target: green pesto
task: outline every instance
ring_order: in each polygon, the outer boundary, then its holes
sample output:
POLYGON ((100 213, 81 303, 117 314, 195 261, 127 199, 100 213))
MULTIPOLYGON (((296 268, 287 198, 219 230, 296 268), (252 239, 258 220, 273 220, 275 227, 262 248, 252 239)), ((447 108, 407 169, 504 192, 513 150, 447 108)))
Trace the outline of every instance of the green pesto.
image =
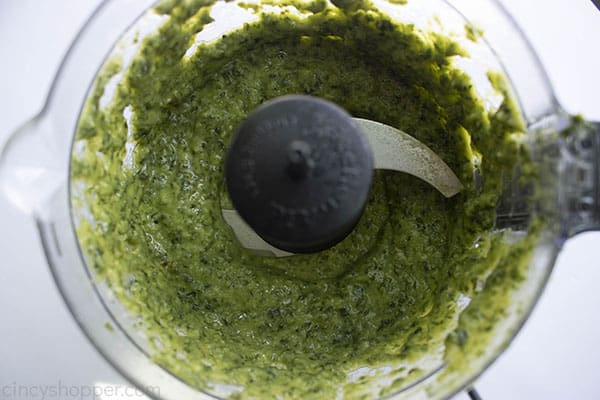
POLYGON ((470 24, 466 24, 465 27, 465 31, 466 37, 470 40, 475 42, 479 40, 483 35, 483 31, 479 28, 475 27, 475 26, 470 24))
POLYGON ((374 378, 366 375, 349 384, 348 373, 361 367, 392 366, 392 384, 380 391, 381 396, 399 390, 430 371, 415 366, 421 358, 446 345, 445 360, 451 371, 490 341, 496 320, 509 308, 511 293, 525 275, 533 239, 510 247, 494 229, 496 205, 501 191, 501 177, 526 153, 513 139, 525 126, 500 74, 490 74, 490 80, 506 99, 497 112, 487 112, 474 91, 469 77, 450 63, 454 55, 468 56, 458 44, 437 34, 418 35, 415 27, 391 20, 364 1, 307 2, 279 1, 312 13, 302 20, 291 14, 264 14, 260 19, 209 44, 201 44, 190 60, 182 60, 194 37, 210 20, 211 1, 169 1, 162 1, 154 11, 171 17, 156 34, 145 39, 106 110, 97 105, 109 78, 118 70, 119 62, 109 62, 101 72, 82 113, 76 139, 82 148, 72 161, 73 187, 85 187, 73 200, 76 208, 85 204, 94 221, 80 220, 78 234, 84 254, 98 276, 105 280, 128 310, 142 319, 157 362, 194 387, 211 392, 211 382, 244 385, 246 389, 232 397, 255 398, 334 398, 343 386, 345 398, 360 398, 374 378), (336 102, 355 116, 379 121, 406 131, 433 149, 458 175, 466 189, 449 200, 421 181, 405 174, 377 171, 369 205, 355 231, 336 247, 320 253, 278 259, 256 256, 242 249, 221 216, 221 206, 229 204, 223 181, 223 158, 232 133, 248 113, 265 101, 284 94, 310 94, 336 102), (128 128, 122 112, 129 105, 133 113, 130 127, 135 145, 132 168, 124 166, 128 128), (474 298, 463 315, 456 301, 462 295, 474 298), (480 189, 473 186, 473 171, 477 168, 484 178, 480 189))

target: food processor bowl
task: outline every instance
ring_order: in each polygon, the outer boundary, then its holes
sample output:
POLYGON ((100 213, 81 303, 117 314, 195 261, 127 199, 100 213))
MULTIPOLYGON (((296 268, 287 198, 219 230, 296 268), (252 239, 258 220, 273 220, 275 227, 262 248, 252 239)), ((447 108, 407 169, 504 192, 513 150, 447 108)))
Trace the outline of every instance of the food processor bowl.
MULTIPOLYGON (((459 364, 433 362, 399 378, 388 370, 360 369, 348 378, 351 383, 362 377, 368 382, 361 395, 376 397, 445 399, 470 385, 505 349, 527 318, 544 287, 561 246, 570 237, 582 231, 600 228, 599 162, 600 134, 597 127, 572 120, 557 103, 544 70, 532 49, 511 18, 496 0, 409 1, 406 5, 377 1, 377 6, 401 20, 406 18, 428 30, 433 29, 468 46, 472 57, 460 61, 462 67, 472 78, 489 107, 496 107, 499 100, 486 79, 488 70, 499 71, 506 75, 527 127, 526 143, 535 171, 522 171, 519 165, 508 171, 498 212, 497 228, 504 231, 505 240, 519 243, 535 228, 534 251, 523 279, 513 293, 510 307, 497 316, 493 339, 482 348, 463 348, 449 341, 447 349, 432 349, 432 352, 456 352, 459 364), (479 36, 477 40, 468 39, 469 35, 479 36)), ((71 185, 70 171, 75 135, 84 104, 102 66, 117 52, 127 65, 147 35, 151 35, 163 22, 164 17, 147 10, 154 5, 154 0, 122 1, 110 0, 102 3, 82 29, 63 61, 42 112, 12 135, 0 157, 0 186, 13 204, 34 217, 51 271, 70 311, 80 327, 100 353, 125 377, 150 396, 165 399, 198 399, 229 396, 240 391, 239 387, 222 383, 197 390, 153 360, 153 347, 140 325, 139 318, 124 307, 108 285, 97 278, 90 260, 79 245, 76 227, 85 212, 72 202, 76 189, 71 185)), ((461 342, 460 334, 454 331, 455 343, 461 342)), ((235 7, 236 2, 227 2, 228 7, 235 7)), ((116 78, 110 85, 119 85, 116 78)))

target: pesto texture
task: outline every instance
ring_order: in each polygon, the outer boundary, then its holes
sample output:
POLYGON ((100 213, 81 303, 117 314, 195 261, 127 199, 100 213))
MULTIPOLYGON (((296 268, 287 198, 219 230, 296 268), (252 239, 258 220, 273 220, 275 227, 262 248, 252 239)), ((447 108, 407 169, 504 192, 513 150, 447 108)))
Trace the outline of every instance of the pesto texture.
POLYGON ((195 388, 214 394, 216 383, 233 385, 232 398, 356 398, 390 394, 446 365, 450 369, 473 356, 468 349, 485 347, 493 334, 495 319, 509 308, 511 293, 525 274, 532 242, 520 243, 516 252, 494 228, 496 205, 501 192, 503 171, 509 171, 525 152, 511 139, 524 130, 523 122, 499 74, 489 78, 505 99, 497 110, 487 111, 475 92, 470 77, 452 64, 453 56, 469 56, 456 42, 435 33, 425 35, 413 26, 392 20, 367 1, 304 2, 270 1, 266 4, 293 5, 303 14, 263 12, 254 3, 241 6, 257 18, 213 40, 194 44, 194 37, 210 25, 212 1, 169 1, 162 1, 152 12, 168 17, 156 33, 144 39, 108 105, 100 106, 107 82, 119 71, 121 60, 112 60, 102 69, 80 118, 72 163, 72 183, 75 208, 86 208, 76 230, 88 263, 133 315, 140 317, 156 362, 195 388), (458 195, 448 200, 427 184, 408 175, 378 170, 368 206, 356 229, 341 244, 320 253, 276 259, 254 255, 240 247, 221 215, 221 208, 230 204, 224 188, 223 163, 230 137, 246 115, 268 99, 287 94, 308 94, 335 102, 355 116, 378 121, 408 132, 436 152, 453 170, 466 188, 458 195), (483 177, 481 186, 474 185, 474 170, 483 177), (464 313, 464 299, 474 299, 464 313))

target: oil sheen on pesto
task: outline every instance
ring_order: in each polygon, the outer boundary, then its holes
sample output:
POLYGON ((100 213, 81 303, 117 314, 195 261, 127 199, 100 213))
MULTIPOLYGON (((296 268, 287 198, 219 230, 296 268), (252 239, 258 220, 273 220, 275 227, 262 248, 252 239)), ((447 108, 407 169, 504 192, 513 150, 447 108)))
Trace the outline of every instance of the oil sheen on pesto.
MULTIPOLYGON (((111 288, 131 314, 141 317, 141 326, 152 343, 155 361, 195 388, 211 392, 217 382, 246 388, 232 397, 317 399, 360 396, 374 380, 384 375, 390 380, 371 395, 394 393, 438 366, 423 366, 436 352, 448 371, 464 367, 485 348, 510 303, 511 292, 525 274, 530 253, 528 240, 509 247, 493 230, 503 171, 509 171, 523 152, 511 138, 524 129, 519 113, 507 92, 502 76, 490 74, 490 82, 506 98, 498 110, 486 111, 468 76, 451 63, 453 55, 469 56, 455 42, 435 33, 426 34, 388 18, 367 2, 298 2, 297 7, 309 16, 263 14, 256 20, 209 43, 200 43, 191 58, 184 57, 196 34, 211 22, 211 1, 162 1, 153 12, 169 17, 156 34, 144 39, 108 106, 99 105, 106 84, 121 66, 118 57, 105 63, 80 118, 72 167, 72 187, 83 188, 73 203, 88 210, 78 226, 79 240, 90 266, 111 288), (465 190, 449 200, 419 179, 396 172, 377 171, 369 204, 355 231, 336 247, 320 253, 278 259, 254 255, 241 248, 221 216, 221 208, 229 205, 223 179, 224 156, 232 133, 248 113, 267 100, 286 94, 307 94, 334 101, 354 116, 378 121, 408 132, 435 151, 461 179, 465 190), (376 372, 356 375, 349 382, 349 373, 367 367, 376 372), (483 177, 481 188, 474 185, 474 167, 483 177), (463 313, 465 298, 473 299, 463 313)), ((269 2, 290 5, 293 1, 269 2)))

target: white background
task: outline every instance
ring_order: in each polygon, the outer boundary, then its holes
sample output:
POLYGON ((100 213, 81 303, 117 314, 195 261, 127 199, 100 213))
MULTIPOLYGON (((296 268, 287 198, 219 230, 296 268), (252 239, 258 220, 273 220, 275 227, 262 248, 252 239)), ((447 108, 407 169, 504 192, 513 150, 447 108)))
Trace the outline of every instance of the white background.
MULTIPOLYGON (((508 351, 484 375, 476 385, 482 397, 487 400, 522 399, 600 399, 600 233, 587 233, 568 242, 559 259, 550 282, 533 315, 508 351)), ((86 340, 68 313, 50 276, 32 220, 12 209, 6 200, 0 197, 0 399, 14 398, 2 393, 2 387, 8 385, 91 385, 105 383, 117 385, 125 383, 95 351, 86 340)), ((59 62, 83 21, 93 10, 99 0, 0 0, 0 145, 19 124, 40 109, 59 62)), ((587 118, 600 120, 600 13, 589 0, 503 0, 507 7, 519 22, 546 66, 560 101, 568 111, 581 113, 587 118)), ((107 390, 102 399, 137 398, 130 393, 129 397, 109 396, 107 390)))

